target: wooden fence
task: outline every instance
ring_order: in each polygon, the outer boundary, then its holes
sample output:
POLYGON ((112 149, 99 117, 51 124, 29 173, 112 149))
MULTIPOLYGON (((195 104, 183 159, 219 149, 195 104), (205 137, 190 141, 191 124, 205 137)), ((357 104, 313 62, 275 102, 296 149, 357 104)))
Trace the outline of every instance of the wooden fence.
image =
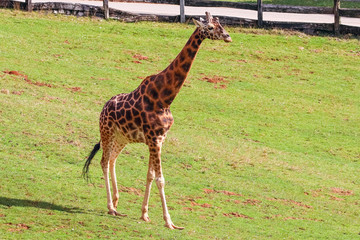
MULTIPOLYGON (((333 30, 335 34, 339 34, 341 25, 340 23, 341 17, 347 17, 360 18, 360 9, 340 9, 340 0, 333 0, 333 8, 329 7, 318 7, 298 6, 294 6, 276 5, 268 4, 264 5, 262 0, 257 0, 257 4, 234 2, 224 2, 204 0, 200 1, 196 0, 187 0, 186 2, 187 6, 198 6, 219 7, 223 7, 238 8, 245 9, 254 10, 258 12, 257 16, 257 27, 264 27, 263 12, 282 12, 291 13, 314 14, 334 14, 334 19, 333 30)), ((303 23, 305 24, 297 23, 293 23, 294 27, 298 28, 302 26, 305 30, 308 27, 313 27, 319 24, 303 23)), ((280 23, 276 24, 272 23, 267 23, 266 26, 277 25, 285 27, 289 27, 293 24, 287 23, 280 23)), ((341 0, 343 1, 360 2, 360 0, 341 0)), ((165 0, 159 0, 163 2, 165 0)))
MULTIPOLYGON (((180 5, 180 22, 185 22, 186 19, 185 6, 219 7, 223 7, 245 9, 257 11, 257 20, 246 19, 230 17, 223 17, 225 24, 234 25, 247 25, 261 27, 268 27, 289 28, 298 30, 313 31, 321 30, 320 31, 334 32, 335 34, 344 33, 352 33, 360 36, 360 27, 354 27, 341 25, 341 17, 345 17, 360 18, 360 9, 346 9, 340 8, 340 1, 351 1, 360 2, 360 0, 333 0, 333 7, 320 7, 298 6, 273 5, 269 4, 263 4, 263 0, 257 0, 257 3, 225 2, 221 1, 199 0, 114 0, 112 1, 131 2, 140 2, 163 3, 180 5), (334 14, 334 24, 318 23, 276 22, 266 21, 263 20, 263 12, 301 13, 304 14, 334 14)), ((102 16, 109 19, 110 15, 109 0, 103 0, 102 16)), ((30 11, 39 3, 33 4, 31 0, 25 0, 25 4, 23 4, 21 8, 30 11)), ((8 7, 5 2, 13 2, 13 0, 0 0, 0 7, 8 7)), ((45 10, 44 7, 39 7, 37 6, 35 10, 45 10)), ((158 19, 167 19, 160 15, 158 19)), ((99 15, 98 9, 96 9, 97 15, 99 15)), ((48 2, 47 5, 51 5, 48 2)), ((116 12, 114 9, 112 12, 116 12)))

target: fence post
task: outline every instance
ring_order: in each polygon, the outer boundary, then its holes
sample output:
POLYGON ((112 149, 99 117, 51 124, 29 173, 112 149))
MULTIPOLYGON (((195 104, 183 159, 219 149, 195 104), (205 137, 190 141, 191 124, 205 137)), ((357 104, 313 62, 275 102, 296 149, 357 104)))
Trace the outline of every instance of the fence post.
POLYGON ((340 0, 334 0, 334 10, 333 8, 334 16, 334 32, 335 34, 339 34, 340 32, 340 15, 339 11, 340 7, 340 0))
POLYGON ((108 0, 103 0, 104 15, 105 19, 108 19, 109 17, 109 7, 108 0))
POLYGON ((183 23, 185 22, 185 0, 180 0, 180 22, 183 23))
POLYGON ((257 5, 258 15, 258 19, 257 23, 258 27, 263 27, 263 13, 262 0, 257 0, 257 5))
POLYGON ((32 0, 25 0, 26 6, 26 10, 31 12, 32 10, 32 0))

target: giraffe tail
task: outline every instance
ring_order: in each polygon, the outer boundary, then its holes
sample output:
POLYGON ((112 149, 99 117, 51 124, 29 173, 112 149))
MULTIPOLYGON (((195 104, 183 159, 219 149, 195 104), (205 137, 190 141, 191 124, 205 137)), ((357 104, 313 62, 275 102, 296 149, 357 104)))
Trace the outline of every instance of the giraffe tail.
POLYGON ((88 174, 89 170, 89 167, 93 158, 94 158, 95 154, 99 151, 100 147, 100 142, 96 144, 91 152, 84 165, 82 173, 82 176, 87 179, 89 178, 88 174))

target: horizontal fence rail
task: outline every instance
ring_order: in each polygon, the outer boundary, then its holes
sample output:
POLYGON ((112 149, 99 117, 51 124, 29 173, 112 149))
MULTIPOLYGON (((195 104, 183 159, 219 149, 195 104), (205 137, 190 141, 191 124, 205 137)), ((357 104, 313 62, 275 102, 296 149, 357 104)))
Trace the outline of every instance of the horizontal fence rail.
MULTIPOLYGON (((154 21, 177 21, 184 22, 191 17, 196 16, 187 16, 185 10, 185 6, 204 7, 220 7, 233 8, 257 11, 257 18, 256 20, 237 17, 221 16, 224 24, 231 25, 237 25, 255 27, 284 28, 305 31, 310 33, 316 31, 334 32, 335 34, 344 33, 350 33, 360 35, 360 27, 341 25, 341 17, 360 18, 360 9, 346 9, 340 8, 340 0, 335 0, 332 8, 328 7, 293 6, 281 5, 263 4, 262 0, 257 0, 257 3, 226 2, 220 1, 198 0, 113 0, 117 2, 130 2, 153 3, 168 4, 179 5, 180 9, 178 16, 162 16, 134 14, 128 13, 118 10, 109 8, 109 0, 103 0, 103 7, 99 7, 82 4, 77 4, 53 2, 32 3, 32 0, 25 0, 25 2, 16 2, 16 0, 0 0, 0 7, 7 8, 14 8, 23 9, 29 11, 51 11, 58 13, 81 16, 96 16, 106 18, 112 17, 129 21, 151 20, 154 21), (263 16, 264 12, 294 13, 305 14, 334 14, 334 23, 312 23, 288 22, 264 21, 263 16)), ((360 2, 360 0, 341 0, 342 1, 351 1, 360 2)))

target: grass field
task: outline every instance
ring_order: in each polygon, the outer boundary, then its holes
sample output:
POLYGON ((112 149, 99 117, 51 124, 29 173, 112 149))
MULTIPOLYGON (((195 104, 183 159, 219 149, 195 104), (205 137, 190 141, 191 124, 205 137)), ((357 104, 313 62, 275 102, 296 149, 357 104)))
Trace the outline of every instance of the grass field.
POLYGON ((309 36, 294 32, 233 28, 228 29, 233 39, 232 43, 204 41, 185 85, 171 107, 175 120, 163 148, 163 168, 166 181, 165 190, 172 220, 176 225, 185 227, 184 231, 172 231, 163 227, 162 210, 157 188, 153 187, 150 202, 150 224, 139 220, 146 179, 148 151, 145 145, 128 145, 117 160, 117 174, 120 191, 119 212, 129 215, 123 218, 107 215, 106 194, 99 161, 101 154, 96 156, 90 168, 91 182, 87 183, 81 176, 82 167, 89 152, 99 140, 98 117, 104 103, 111 97, 119 93, 133 91, 144 77, 162 71, 181 49, 194 29, 193 25, 158 23, 123 23, 115 21, 0 10, 0 239, 69 239, 104 238, 202 239, 357 239, 360 233, 360 149, 359 145, 360 129, 360 46, 359 39, 350 37, 309 36))
MULTIPOLYGON (((334 1, 332 0, 263 0, 263 4, 287 5, 302 6, 308 6, 327 7, 333 7, 334 5, 334 1)), ((351 1, 340 1, 341 3, 341 7, 344 8, 360 8, 360 4, 359 2, 351 1)), ((221 1, 236 2, 253 3, 257 3, 257 0, 212 0, 215 1, 221 1)))

